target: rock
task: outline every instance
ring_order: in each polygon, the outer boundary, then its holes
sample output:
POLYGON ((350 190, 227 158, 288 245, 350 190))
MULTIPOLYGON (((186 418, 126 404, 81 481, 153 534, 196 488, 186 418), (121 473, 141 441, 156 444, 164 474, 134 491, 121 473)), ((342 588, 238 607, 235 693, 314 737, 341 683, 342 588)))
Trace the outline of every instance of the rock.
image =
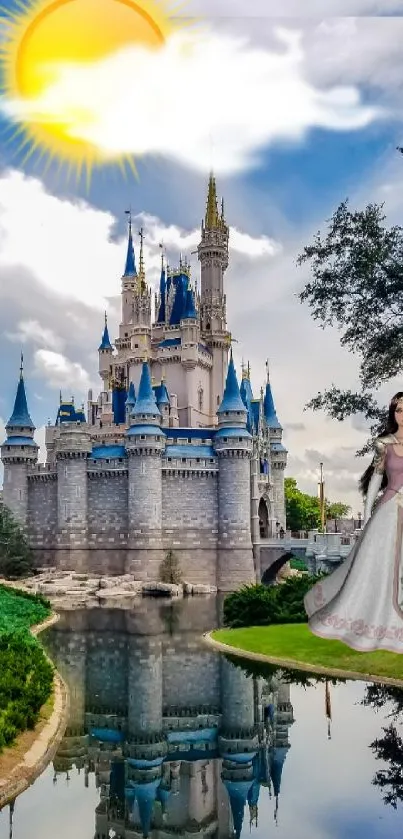
POLYGON ((192 595, 193 591, 193 586, 191 583, 185 582, 183 584, 183 591, 184 595, 188 596, 192 595))
POLYGON ((183 595, 183 590, 182 586, 167 583, 157 582, 150 582, 148 583, 143 583, 142 587, 142 591, 144 595, 153 596, 168 596, 175 597, 183 595))
POLYGON ((88 580, 88 576, 89 575, 80 573, 74 572, 71 575, 71 576, 73 580, 82 581, 86 581, 88 580))
POLYGON ((217 593, 217 589, 215 586, 211 586, 200 584, 195 584, 192 588, 192 594, 195 595, 202 595, 215 594, 217 593))

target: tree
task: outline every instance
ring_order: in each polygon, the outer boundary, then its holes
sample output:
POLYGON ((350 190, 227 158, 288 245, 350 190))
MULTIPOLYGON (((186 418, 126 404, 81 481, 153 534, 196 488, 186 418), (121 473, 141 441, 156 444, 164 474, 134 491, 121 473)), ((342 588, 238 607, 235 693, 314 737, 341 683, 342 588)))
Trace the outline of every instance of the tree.
POLYGON ((326 502, 326 517, 329 519, 340 519, 346 517, 351 511, 351 507, 343 502, 326 502))
POLYGON ((8 508, 4 506, 0 506, 0 575, 6 578, 16 578, 27 576, 34 571, 33 555, 26 538, 25 533, 8 508))
POLYGON ((311 530, 319 528, 321 520, 319 499, 301 492, 298 488, 296 480, 292 478, 286 478, 284 482, 286 509, 286 516, 287 528, 292 531, 305 530, 311 530))
MULTIPOLYGON (((340 343, 359 358, 360 391, 342 390, 334 384, 327 390, 313 398, 306 407, 315 410, 324 409, 330 417, 340 420, 361 412, 369 422, 371 435, 377 434, 386 417, 386 409, 374 400, 372 391, 399 374, 403 368, 403 228, 397 225, 387 229, 384 225, 383 205, 370 204, 362 211, 350 211, 347 200, 340 204, 329 221, 326 235, 317 233, 312 244, 305 247, 297 260, 297 264, 311 263, 312 279, 299 295, 300 301, 309 305, 314 319, 324 328, 336 325, 341 333, 340 343)), ((369 450, 370 441, 358 453, 363 454, 369 450)))
POLYGON ((178 558, 170 548, 160 566, 160 582, 178 585, 182 582, 182 576, 178 558))
MULTIPOLYGON (((318 498, 304 493, 298 489, 296 480, 293 478, 285 478, 284 486, 285 490, 287 528, 293 531, 317 529, 321 526, 320 503, 318 498)), ((350 510, 349 506, 342 502, 331 502, 325 501, 326 518, 333 519, 342 518, 348 514, 350 510)))

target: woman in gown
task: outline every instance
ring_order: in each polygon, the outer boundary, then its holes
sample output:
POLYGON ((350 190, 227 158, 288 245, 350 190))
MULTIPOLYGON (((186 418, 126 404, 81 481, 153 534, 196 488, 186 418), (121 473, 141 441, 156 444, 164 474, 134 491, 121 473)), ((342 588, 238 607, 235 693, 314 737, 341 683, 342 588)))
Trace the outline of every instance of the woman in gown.
POLYGON ((386 650, 403 654, 403 425, 403 392, 398 392, 390 402, 388 419, 384 431, 374 442, 375 453, 373 461, 361 478, 360 485, 365 496, 364 529, 346 559, 332 574, 315 584, 305 597, 305 606, 311 631, 320 637, 339 640, 358 651, 386 650), (371 511, 381 489, 383 492, 373 512, 371 511))

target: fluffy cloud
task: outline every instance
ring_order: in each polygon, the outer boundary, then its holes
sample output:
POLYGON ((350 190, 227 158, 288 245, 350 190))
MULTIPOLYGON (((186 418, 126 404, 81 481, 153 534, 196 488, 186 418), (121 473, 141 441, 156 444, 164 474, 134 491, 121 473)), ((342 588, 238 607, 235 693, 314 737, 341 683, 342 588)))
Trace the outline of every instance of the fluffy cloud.
POLYGON ((72 392, 78 389, 80 393, 90 387, 90 377, 88 373, 81 364, 71 361, 63 355, 49 350, 40 349, 35 352, 35 364, 37 373, 47 381, 51 386, 68 388, 72 392))
POLYGON ((342 131, 362 128, 381 115, 377 108, 363 105, 358 90, 352 86, 334 87, 325 90, 308 82, 303 73, 304 53, 298 33, 279 28, 274 34, 277 40, 273 48, 252 46, 246 40, 202 30, 173 36, 161 50, 153 52, 134 47, 126 49, 91 65, 61 64, 53 68, 55 81, 37 99, 3 102, 3 112, 17 120, 47 124, 52 123, 67 125, 69 136, 95 146, 108 159, 124 154, 159 154, 201 171, 206 171, 211 166, 211 143, 214 142, 214 165, 217 172, 234 173, 256 164, 263 147, 282 140, 298 141, 313 127, 342 131), (141 85, 127 84, 127 78, 142 78, 141 85), (208 90, 208 109, 201 106, 208 90), (161 130, 162 125, 170 125, 170 130, 161 130))
POLYGON ((270 18, 289 17, 298 19, 364 15, 383 15, 403 13, 403 0, 325 0, 304 0, 303 4, 298 0, 285 0, 279 5, 278 0, 250 0, 246 3, 242 0, 191 0, 184 13, 198 15, 203 17, 220 18, 224 17, 245 19, 252 18, 270 18))
POLYGON ((55 334, 52 329, 44 327, 35 320, 24 320, 18 323, 16 332, 6 333, 6 337, 11 341, 16 343, 25 344, 29 342, 36 343, 57 351, 63 348, 64 344, 64 340, 55 334))

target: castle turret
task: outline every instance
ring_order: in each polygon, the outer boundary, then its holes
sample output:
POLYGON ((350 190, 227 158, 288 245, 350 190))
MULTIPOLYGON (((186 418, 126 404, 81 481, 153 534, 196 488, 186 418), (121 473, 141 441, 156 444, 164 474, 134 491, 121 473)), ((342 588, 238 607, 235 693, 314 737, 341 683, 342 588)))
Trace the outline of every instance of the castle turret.
POLYGON ((269 369, 268 361, 266 362, 267 376, 263 404, 263 410, 265 423, 267 427, 270 445, 271 480, 273 495, 272 530, 275 533, 275 522, 278 521, 283 528, 286 529, 285 510, 284 481, 284 474, 287 462, 287 451, 282 442, 282 436, 283 430, 276 413, 270 380, 269 369))
POLYGON ((143 362, 142 370, 136 403, 132 413, 132 423, 127 433, 126 446, 129 458, 129 493, 128 497, 129 531, 128 571, 134 574, 137 580, 150 578, 154 580, 159 579, 159 567, 163 557, 162 546, 162 454, 165 448, 165 436, 161 428, 161 414, 157 406, 151 380, 150 370, 148 362, 143 362))
POLYGON ((6 426, 7 437, 1 448, 1 458, 4 465, 4 476, 3 499, 4 503, 23 526, 27 525, 28 504, 28 471, 38 460, 38 447, 33 438, 35 427, 29 414, 23 375, 23 356, 21 355, 20 377, 18 382, 16 395, 12 414, 6 426))
POLYGON ((127 397, 125 405, 126 417, 126 421, 129 426, 131 421, 132 412, 134 408, 136 401, 135 394, 135 390, 133 382, 130 382, 129 388, 127 397))
POLYGON ((105 313, 105 324, 101 342, 98 349, 99 357, 99 373, 103 381, 103 390, 108 391, 108 383, 110 372, 113 350, 109 336, 106 311, 105 313))
POLYGON ((223 591, 236 589, 241 585, 255 580, 251 533, 251 494, 250 487, 251 477, 252 437, 246 429, 247 413, 240 392, 231 351, 224 394, 221 404, 217 412, 219 428, 214 437, 214 446, 219 459, 218 504, 218 517, 219 527, 217 583, 218 589, 223 591))
POLYGON ((78 421, 60 423, 60 432, 55 442, 55 455, 57 467, 57 507, 58 527, 57 542, 59 550, 59 562, 69 568, 86 569, 87 565, 87 558, 86 554, 88 531, 88 483, 87 460, 92 450, 92 446, 88 426, 78 421))
POLYGON ((224 274, 228 264, 228 251, 229 229, 225 220, 223 203, 221 213, 218 213, 216 183, 212 173, 209 180, 206 211, 201 231, 201 241, 198 247, 198 256, 201 266, 200 322, 202 338, 212 353, 213 361, 210 402, 210 414, 214 416, 223 392, 227 368, 229 335, 226 322, 226 297, 224 293, 224 274))

